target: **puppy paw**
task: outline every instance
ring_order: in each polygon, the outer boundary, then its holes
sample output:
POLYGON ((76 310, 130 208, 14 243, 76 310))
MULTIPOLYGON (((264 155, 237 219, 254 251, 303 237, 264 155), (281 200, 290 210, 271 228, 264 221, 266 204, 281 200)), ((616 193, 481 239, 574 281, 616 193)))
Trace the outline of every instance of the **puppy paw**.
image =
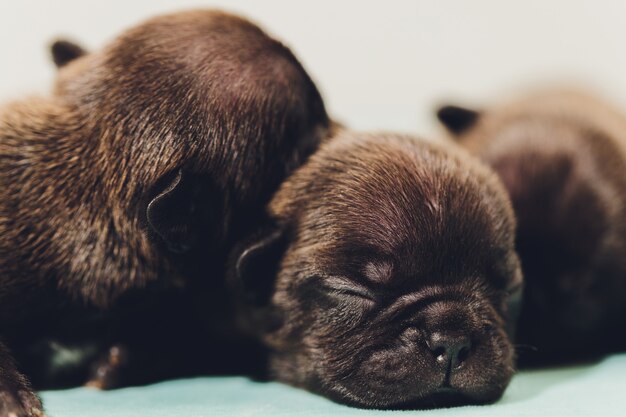
POLYGON ((7 389, 6 384, 0 384, 4 386, 0 390, 0 417, 45 417, 41 402, 37 395, 28 389, 7 389))
POLYGON ((95 363, 89 379, 84 386, 105 390, 117 388, 119 385, 119 381, 124 367, 127 362, 128 353, 126 348, 121 345, 113 345, 106 354, 95 363))
POLYGON ((7 347, 0 341, 0 417, 45 417, 41 401, 31 388, 29 382, 25 376, 19 372, 11 355, 7 347))

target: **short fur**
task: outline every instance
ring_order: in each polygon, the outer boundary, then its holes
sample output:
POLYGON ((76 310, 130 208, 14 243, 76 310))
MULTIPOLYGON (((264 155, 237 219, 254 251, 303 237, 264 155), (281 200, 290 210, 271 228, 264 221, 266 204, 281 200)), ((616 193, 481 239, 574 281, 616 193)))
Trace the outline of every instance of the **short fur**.
MULTIPOLYGON (((325 133, 329 123, 318 90, 290 51, 247 20, 217 11, 193 11, 155 18, 123 34, 101 52, 85 55, 83 50, 56 45, 55 58, 61 67, 53 95, 16 101, 0 108, 0 332, 10 346, 23 346, 56 326, 67 328, 68 322, 62 311, 82 306, 106 310, 129 292, 150 288, 170 288, 177 285, 193 285, 194 280, 220 280, 225 256, 231 243, 247 233, 281 179, 308 156, 325 133)), ((36 402, 24 378, 18 376, 6 349, 2 348, 0 358, 0 416, 33 414, 26 407, 36 402), (20 391, 30 393, 20 406, 8 406, 11 401, 19 405, 20 391)))
POLYGON ((505 330, 512 313, 508 304, 522 280, 514 247, 514 218, 505 191, 494 174, 454 146, 435 145, 409 136, 340 131, 283 184, 269 205, 270 227, 239 249, 235 283, 250 299, 243 321, 260 334, 270 350, 270 372, 275 379, 328 396, 334 400, 361 407, 384 408, 443 406, 463 402, 487 403, 500 397, 513 372, 513 349, 505 330))
MULTIPOLYGON (((542 93, 514 102, 475 113, 476 118, 463 126, 459 126, 457 117, 451 130, 457 132, 459 141, 495 169, 509 191, 518 220, 517 246, 526 280, 526 291, 519 329, 519 343, 532 349, 520 357, 527 363, 563 361, 626 348, 626 302, 626 144, 626 119, 607 104, 592 96, 581 93, 563 91, 542 93)), ((446 123, 445 113, 441 119, 446 123)))

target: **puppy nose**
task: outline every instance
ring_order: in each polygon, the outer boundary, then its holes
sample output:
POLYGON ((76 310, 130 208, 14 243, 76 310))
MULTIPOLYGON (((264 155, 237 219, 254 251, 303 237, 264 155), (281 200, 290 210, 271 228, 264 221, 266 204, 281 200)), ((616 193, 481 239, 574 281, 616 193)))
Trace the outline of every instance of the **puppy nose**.
POLYGON ((439 332, 433 332, 427 340, 427 345, 440 365, 445 366, 450 370, 460 367, 466 361, 470 354, 472 345, 469 337, 465 335, 448 334, 439 332))

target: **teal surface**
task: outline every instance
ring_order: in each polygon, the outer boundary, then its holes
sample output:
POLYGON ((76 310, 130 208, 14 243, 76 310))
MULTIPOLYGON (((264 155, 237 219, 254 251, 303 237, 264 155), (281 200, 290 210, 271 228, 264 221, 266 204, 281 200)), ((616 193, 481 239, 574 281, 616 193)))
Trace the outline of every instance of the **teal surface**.
POLYGON ((157 417, 290 416, 373 416, 377 415, 468 416, 540 416, 559 417, 594 416, 626 417, 626 354, 609 357, 591 365, 553 369, 521 372, 514 379, 502 400, 494 405, 420 411, 382 411, 353 409, 333 403, 321 397, 277 383, 257 383, 241 377, 215 378, 211 377, 172 381, 141 387, 104 392, 83 388, 60 391, 50 391, 42 393, 48 417, 136 417, 144 416, 157 417))

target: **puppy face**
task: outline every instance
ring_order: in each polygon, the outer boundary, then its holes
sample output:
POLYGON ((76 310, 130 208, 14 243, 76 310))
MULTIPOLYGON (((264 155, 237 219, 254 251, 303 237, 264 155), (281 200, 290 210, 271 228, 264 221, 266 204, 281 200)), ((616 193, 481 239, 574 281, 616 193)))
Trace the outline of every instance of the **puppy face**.
POLYGON ((276 226, 244 251, 238 262, 239 279, 259 293, 261 284, 272 282, 265 308, 253 326, 264 325, 264 340, 272 350, 271 372, 278 379, 356 406, 380 408, 450 405, 457 402, 487 402, 499 399, 513 372, 513 351, 504 327, 509 316, 508 297, 521 285, 521 277, 513 247, 513 217, 502 188, 492 175, 461 152, 425 143, 409 137, 389 135, 367 135, 344 132, 335 137, 283 184, 269 206, 276 226))
POLYGON ((623 328, 626 315, 622 302, 626 296, 626 265, 623 255, 626 250, 626 235, 624 205, 626 195, 625 120, 612 109, 595 98, 577 93, 545 93, 480 113, 456 107, 448 107, 441 110, 439 116, 452 131, 457 133, 461 142, 495 169, 508 189, 518 220, 517 246, 524 271, 526 290, 519 332, 519 342, 537 347, 537 352, 527 352, 528 359, 561 359, 614 349, 624 344, 624 337, 614 328, 623 328))

